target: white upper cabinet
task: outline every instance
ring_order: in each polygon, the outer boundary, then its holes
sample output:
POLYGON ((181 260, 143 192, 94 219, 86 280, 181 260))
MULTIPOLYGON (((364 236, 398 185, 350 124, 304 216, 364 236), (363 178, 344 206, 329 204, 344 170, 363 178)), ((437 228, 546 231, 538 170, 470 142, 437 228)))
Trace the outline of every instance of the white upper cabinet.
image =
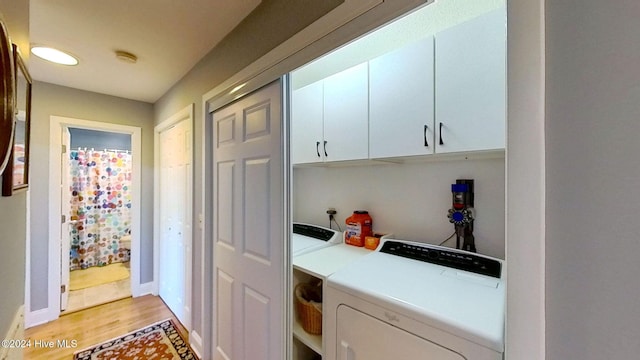
POLYGON ((363 63, 296 90, 292 94, 292 111, 291 138, 292 164, 299 164, 317 163, 327 161, 337 161, 367 159, 369 155, 368 150, 369 137, 368 132, 369 101, 368 94, 368 63, 363 63))
POLYGON ((370 158, 376 158, 432 154, 435 148, 434 139, 434 38, 430 36, 369 61, 370 101, 370 158))
POLYGON ((327 161, 335 161, 365 159, 369 157, 368 148, 369 135, 368 130, 368 118, 369 114, 368 107, 368 63, 363 63, 324 79, 324 141, 322 148, 327 161))
POLYGON ((505 8, 501 8, 435 34, 435 89, 436 153, 500 149, 505 148, 506 81, 506 19, 505 8))
POLYGON ((293 91, 292 96, 291 150, 292 163, 297 164, 324 162, 323 137, 323 81, 319 81, 293 91))

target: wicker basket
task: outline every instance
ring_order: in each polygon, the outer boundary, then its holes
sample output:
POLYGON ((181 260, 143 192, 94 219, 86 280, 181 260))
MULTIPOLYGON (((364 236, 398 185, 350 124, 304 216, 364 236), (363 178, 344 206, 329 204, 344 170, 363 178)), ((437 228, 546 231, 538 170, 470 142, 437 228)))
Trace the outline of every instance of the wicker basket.
POLYGON ((322 300, 321 286, 314 286, 310 284, 301 283, 296 286, 294 291, 295 295, 295 303, 298 316, 303 329, 309 334, 318 335, 322 334, 322 314, 321 310, 322 300))

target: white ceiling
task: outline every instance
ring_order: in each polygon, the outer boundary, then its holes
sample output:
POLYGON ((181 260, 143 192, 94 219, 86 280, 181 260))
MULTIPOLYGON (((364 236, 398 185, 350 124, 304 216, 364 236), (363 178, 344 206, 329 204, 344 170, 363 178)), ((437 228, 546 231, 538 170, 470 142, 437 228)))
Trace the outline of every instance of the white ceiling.
POLYGON ((31 76, 36 80, 104 94, 153 103, 167 91, 262 1, 260 0, 30 0, 30 43, 51 46, 75 55, 81 62, 76 66, 66 66, 49 63, 35 56, 30 56, 29 65, 31 76), (138 56, 138 62, 134 65, 115 58, 114 50, 125 50, 138 56))

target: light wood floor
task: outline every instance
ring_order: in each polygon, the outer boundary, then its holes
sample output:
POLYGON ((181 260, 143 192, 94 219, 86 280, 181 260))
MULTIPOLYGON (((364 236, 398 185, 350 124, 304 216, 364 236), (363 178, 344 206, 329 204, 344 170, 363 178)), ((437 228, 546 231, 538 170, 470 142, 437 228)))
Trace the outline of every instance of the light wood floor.
POLYGON ((138 298, 129 298, 68 314, 52 322, 25 330, 25 339, 31 339, 32 347, 24 351, 24 359, 69 360, 73 358, 73 353, 77 351, 147 326, 156 322, 170 318, 178 325, 178 330, 185 340, 189 340, 187 331, 183 328, 170 310, 159 297, 149 295, 138 298), (77 340, 77 348, 59 348, 55 347, 51 349, 37 348, 33 345, 35 340, 55 341, 64 340, 77 340))

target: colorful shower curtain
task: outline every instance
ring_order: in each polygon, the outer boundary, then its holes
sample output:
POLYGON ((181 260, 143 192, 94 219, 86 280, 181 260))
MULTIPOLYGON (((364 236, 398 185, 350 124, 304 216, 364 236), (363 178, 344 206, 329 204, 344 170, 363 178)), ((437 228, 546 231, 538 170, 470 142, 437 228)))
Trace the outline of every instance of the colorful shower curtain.
POLYGON ((120 151, 99 151, 78 149, 70 152, 71 176, 70 180, 71 200, 71 239, 70 270, 83 269, 95 266, 104 266, 112 263, 129 261, 129 249, 122 247, 120 240, 123 236, 130 234, 131 214, 131 195, 130 191, 131 177, 131 154, 120 151))

